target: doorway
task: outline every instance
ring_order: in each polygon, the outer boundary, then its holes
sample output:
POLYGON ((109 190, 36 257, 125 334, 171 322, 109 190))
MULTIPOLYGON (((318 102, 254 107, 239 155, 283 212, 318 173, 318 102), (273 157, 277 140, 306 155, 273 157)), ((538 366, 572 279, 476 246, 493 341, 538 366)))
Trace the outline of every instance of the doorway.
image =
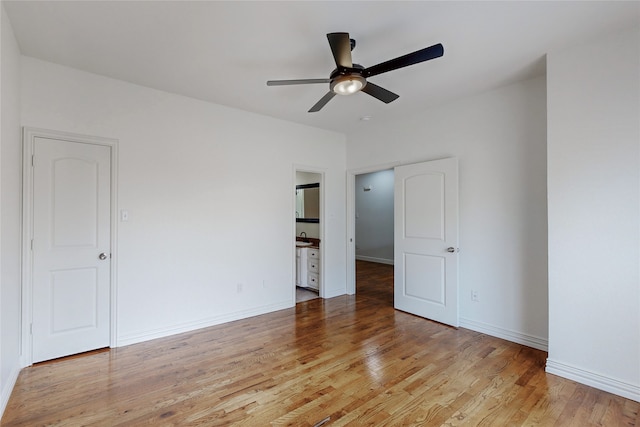
POLYGON ((23 259, 23 281, 24 345, 27 364, 58 358, 114 345, 114 292, 115 262, 114 254, 115 226, 115 169, 117 141, 108 139, 35 129, 24 128, 23 259))
POLYGON ((297 303, 323 297, 324 293, 323 285, 324 281, 323 263, 324 209, 324 172, 310 168, 295 167, 294 172, 294 252, 294 301, 297 303))
MULTIPOLYGON (((458 163, 456 157, 404 165, 393 165, 394 175, 394 242, 393 246, 394 256, 394 308, 420 316, 458 327, 458 284, 457 280, 458 250, 458 163)), ((367 186, 356 186, 357 175, 389 169, 389 165, 371 170, 348 171, 347 195, 348 229, 347 290, 350 295, 356 293, 356 256, 359 246, 356 237, 356 223, 363 215, 357 211, 356 200, 358 191, 373 191, 367 186)))
POLYGON ((386 305, 393 306, 394 222, 394 169, 377 171, 355 175, 355 241, 356 275, 356 291, 358 295, 382 301, 386 305))

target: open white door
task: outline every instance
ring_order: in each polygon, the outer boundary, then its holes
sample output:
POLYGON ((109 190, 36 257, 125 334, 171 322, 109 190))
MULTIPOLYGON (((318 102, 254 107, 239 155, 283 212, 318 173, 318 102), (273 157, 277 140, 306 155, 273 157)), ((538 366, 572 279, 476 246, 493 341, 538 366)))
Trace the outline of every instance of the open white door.
POLYGON ((394 308, 453 326, 458 327, 458 280, 457 276, 458 248, 458 172, 457 159, 451 158, 404 166, 395 167, 394 212, 395 231, 394 244, 394 308))
POLYGON ((33 141, 33 229, 32 251, 33 302, 32 333, 33 363, 108 346, 110 342, 110 274, 111 168, 110 164, 111 148, 107 146, 37 137, 33 141))

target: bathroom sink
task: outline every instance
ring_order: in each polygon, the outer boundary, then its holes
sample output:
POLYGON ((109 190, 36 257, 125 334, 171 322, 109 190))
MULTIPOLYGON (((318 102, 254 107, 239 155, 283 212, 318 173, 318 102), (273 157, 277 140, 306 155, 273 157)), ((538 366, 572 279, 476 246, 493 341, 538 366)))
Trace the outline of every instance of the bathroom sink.
POLYGON ((310 242, 306 242, 296 241, 296 246, 302 247, 306 246, 310 246, 313 244, 310 242))

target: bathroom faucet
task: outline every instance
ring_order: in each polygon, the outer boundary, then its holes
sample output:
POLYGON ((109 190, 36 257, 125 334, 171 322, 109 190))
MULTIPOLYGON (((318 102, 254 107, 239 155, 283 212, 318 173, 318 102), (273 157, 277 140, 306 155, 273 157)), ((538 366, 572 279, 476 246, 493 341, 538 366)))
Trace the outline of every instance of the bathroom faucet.
POLYGON ((305 233, 304 231, 300 233, 300 237, 307 238, 306 231, 305 233))

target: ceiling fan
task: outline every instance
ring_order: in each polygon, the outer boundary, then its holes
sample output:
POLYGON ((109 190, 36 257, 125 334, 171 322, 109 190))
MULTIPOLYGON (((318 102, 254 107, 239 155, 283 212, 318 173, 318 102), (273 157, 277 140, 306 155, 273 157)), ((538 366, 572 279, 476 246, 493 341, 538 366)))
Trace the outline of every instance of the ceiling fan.
POLYGON ((355 47, 356 43, 354 39, 350 39, 349 33, 339 32, 326 34, 337 68, 332 71, 328 79, 268 80, 266 86, 330 83, 330 90, 307 112, 318 112, 337 94, 342 95, 350 95, 360 91, 364 92, 386 103, 390 103, 400 96, 368 81, 367 78, 443 56, 444 52, 442 44, 437 44, 367 68, 352 62, 351 52, 355 47))

